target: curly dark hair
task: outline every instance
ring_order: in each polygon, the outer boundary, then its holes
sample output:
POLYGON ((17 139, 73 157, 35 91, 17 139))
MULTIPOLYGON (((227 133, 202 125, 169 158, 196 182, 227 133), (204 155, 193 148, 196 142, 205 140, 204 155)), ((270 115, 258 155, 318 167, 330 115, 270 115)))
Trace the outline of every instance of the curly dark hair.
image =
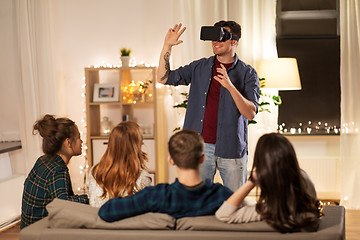
POLYGON ((241 38, 241 26, 237 23, 234 21, 226 21, 222 20, 222 21, 217 22, 213 25, 216 26, 225 27, 229 27, 231 31, 232 34, 237 36, 237 37, 241 38))
POLYGON ((53 115, 47 114, 44 117, 36 121, 33 127, 33 134, 39 133, 43 139, 42 146, 43 152, 47 155, 53 156, 57 154, 61 148, 63 143, 67 138, 74 139, 78 131, 78 129, 74 121, 67 118, 55 118, 53 115))

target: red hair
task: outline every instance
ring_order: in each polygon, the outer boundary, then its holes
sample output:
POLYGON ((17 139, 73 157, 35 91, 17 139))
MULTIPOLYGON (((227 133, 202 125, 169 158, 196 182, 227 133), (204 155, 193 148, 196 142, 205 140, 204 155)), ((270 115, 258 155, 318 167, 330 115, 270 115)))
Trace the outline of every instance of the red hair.
POLYGON ((122 122, 112 129, 110 135, 107 149, 98 164, 94 166, 92 173, 98 185, 103 189, 103 194, 100 196, 104 198, 108 194, 110 199, 121 196, 126 192, 129 196, 137 192, 136 185, 136 181, 139 177, 142 169, 146 169, 145 163, 148 159, 147 154, 142 151, 141 147, 143 143, 143 138, 140 127, 137 123, 130 121, 122 122))

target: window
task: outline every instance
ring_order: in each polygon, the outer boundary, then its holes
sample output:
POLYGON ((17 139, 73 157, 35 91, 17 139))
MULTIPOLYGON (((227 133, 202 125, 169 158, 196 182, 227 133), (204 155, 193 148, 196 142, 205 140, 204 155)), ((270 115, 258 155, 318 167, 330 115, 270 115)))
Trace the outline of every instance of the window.
POLYGON ((301 134, 309 134, 308 129, 311 129, 310 134, 339 134, 338 130, 340 126, 340 48, 338 3, 337 0, 313 0, 309 1, 301 0, 277 0, 277 43, 278 57, 292 57, 297 59, 298 63, 302 89, 295 91, 280 91, 280 95, 283 101, 279 108, 279 114, 278 123, 282 125, 289 132, 291 128, 295 128, 298 135, 298 129, 301 129, 301 134))

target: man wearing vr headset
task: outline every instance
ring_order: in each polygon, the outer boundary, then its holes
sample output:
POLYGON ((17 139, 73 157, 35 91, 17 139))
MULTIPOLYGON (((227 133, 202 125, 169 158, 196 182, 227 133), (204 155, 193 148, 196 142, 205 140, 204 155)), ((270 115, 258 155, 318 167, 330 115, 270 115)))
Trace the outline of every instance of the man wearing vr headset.
POLYGON ((187 85, 191 83, 187 108, 183 129, 194 129, 203 136, 205 143, 205 160, 200 169, 202 178, 213 180, 216 168, 218 168, 224 185, 235 191, 247 180, 247 123, 254 118, 258 110, 259 90, 259 80, 255 69, 240 60, 235 52, 241 35, 241 26, 233 21, 221 21, 210 27, 202 27, 200 39, 205 40, 211 40, 214 56, 197 60, 175 70, 170 70, 170 58, 172 47, 183 42, 179 39, 186 28, 178 24, 168 30, 160 57, 157 78, 157 82, 168 85, 187 85))

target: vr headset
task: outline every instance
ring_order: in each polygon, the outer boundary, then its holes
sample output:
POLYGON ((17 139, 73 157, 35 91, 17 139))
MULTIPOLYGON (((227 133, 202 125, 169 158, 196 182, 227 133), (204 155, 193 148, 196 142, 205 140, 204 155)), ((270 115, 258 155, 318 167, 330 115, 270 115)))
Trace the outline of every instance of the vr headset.
POLYGON ((232 34, 225 29, 219 26, 202 26, 201 28, 200 39, 206 41, 218 41, 220 42, 225 41, 230 39, 238 41, 239 39, 239 37, 232 34))

